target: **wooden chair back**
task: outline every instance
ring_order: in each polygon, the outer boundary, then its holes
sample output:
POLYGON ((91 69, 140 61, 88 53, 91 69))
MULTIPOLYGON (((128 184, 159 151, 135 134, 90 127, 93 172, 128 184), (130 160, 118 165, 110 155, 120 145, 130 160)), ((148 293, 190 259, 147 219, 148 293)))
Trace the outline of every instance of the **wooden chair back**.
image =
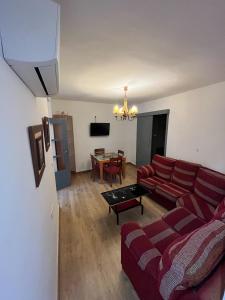
POLYGON ((99 149, 94 149, 94 154, 97 155, 104 155, 105 153, 105 148, 97 148, 99 149))
POLYGON ((118 156, 119 156, 123 157, 124 155, 124 151, 120 150, 118 150, 118 156))
POLYGON ((95 182, 95 178, 97 174, 97 164, 98 164, 94 156, 92 154, 90 155, 91 159, 91 169, 92 167, 91 172, 91 177, 95 182))
POLYGON ((115 166, 119 168, 121 173, 122 169, 122 158, 123 157, 119 156, 117 157, 110 158, 110 162, 109 165, 111 166, 115 166))

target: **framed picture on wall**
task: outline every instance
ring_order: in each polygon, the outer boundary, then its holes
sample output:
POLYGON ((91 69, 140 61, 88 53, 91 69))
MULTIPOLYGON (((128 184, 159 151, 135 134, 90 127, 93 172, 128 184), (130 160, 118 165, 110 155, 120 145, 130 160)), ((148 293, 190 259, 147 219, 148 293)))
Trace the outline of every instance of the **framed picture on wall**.
POLYGON ((45 142, 45 146, 46 152, 47 152, 50 146, 50 138, 49 123, 49 118, 47 117, 43 117, 42 120, 44 135, 45 142))
POLYGON ((45 154, 44 150, 43 131, 43 126, 41 125, 35 125, 37 126, 32 126, 28 127, 28 129, 30 144, 32 159, 34 172, 36 187, 40 186, 41 179, 44 172, 45 166, 45 154))

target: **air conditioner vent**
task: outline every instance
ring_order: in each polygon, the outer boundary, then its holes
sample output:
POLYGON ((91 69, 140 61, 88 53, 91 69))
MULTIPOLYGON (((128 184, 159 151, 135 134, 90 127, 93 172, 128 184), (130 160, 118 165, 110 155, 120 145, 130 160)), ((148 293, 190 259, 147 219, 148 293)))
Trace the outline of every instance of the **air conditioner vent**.
POLYGON ((38 67, 36 67, 34 68, 41 83, 44 90, 47 96, 48 94, 49 96, 47 89, 43 80, 42 76, 38 67))

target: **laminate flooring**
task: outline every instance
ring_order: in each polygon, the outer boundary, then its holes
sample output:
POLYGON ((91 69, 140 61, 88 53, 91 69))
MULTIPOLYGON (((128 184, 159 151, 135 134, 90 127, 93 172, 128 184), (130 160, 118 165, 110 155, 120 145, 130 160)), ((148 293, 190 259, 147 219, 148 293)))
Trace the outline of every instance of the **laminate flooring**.
MULTIPOLYGON (((147 224, 162 215, 166 210, 147 197, 143 197, 144 215, 141 215, 140 207, 134 208, 120 214, 120 224, 116 226, 116 217, 114 213, 109 214, 107 203, 101 196, 101 192, 112 189, 108 183, 100 184, 98 180, 94 182, 91 180, 89 172, 85 172, 74 175, 71 186, 58 192, 58 196, 60 207, 59 252, 59 300, 66 300, 137 300, 138 298, 129 280, 122 270, 120 260, 120 226, 129 221, 135 221, 142 225, 147 224)), ((128 163, 126 170, 126 177, 121 185, 125 186, 136 182, 136 168, 128 163)), ((117 188, 121 187, 118 181, 113 184, 113 188, 117 188)))

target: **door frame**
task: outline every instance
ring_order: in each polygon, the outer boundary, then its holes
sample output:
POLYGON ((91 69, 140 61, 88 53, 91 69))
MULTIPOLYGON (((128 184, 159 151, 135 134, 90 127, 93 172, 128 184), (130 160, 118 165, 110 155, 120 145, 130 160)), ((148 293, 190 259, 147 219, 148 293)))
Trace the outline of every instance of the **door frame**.
POLYGON ((167 114, 166 130, 165 135, 165 145, 164 143, 165 154, 166 156, 167 150, 167 141, 168 131, 169 117, 170 113, 170 109, 163 109, 165 110, 152 111, 143 113, 139 113, 137 114, 137 118, 152 116, 156 115, 167 114))

